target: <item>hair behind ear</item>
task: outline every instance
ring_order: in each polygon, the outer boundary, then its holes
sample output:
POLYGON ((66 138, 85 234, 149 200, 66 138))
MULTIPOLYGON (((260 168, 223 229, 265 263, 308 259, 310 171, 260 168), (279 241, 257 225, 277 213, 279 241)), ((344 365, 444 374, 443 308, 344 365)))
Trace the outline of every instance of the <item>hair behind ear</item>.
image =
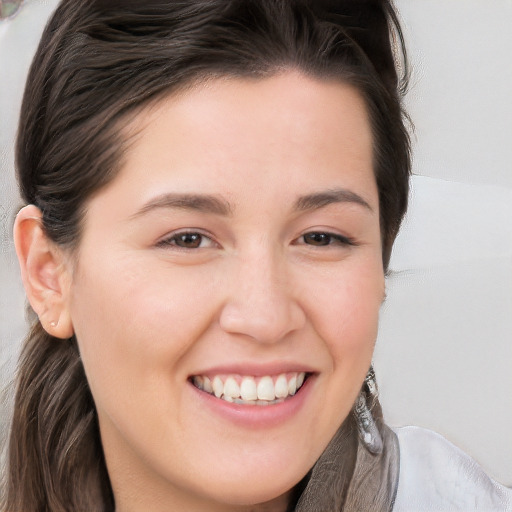
POLYGON ((67 340, 60 340, 49 335, 37 320, 24 344, 17 375, 15 405, 8 449, 7 472, 1 511, 6 512, 64 512, 71 511, 82 512, 114 510, 114 502, 100 441, 96 412, 74 336, 67 340))

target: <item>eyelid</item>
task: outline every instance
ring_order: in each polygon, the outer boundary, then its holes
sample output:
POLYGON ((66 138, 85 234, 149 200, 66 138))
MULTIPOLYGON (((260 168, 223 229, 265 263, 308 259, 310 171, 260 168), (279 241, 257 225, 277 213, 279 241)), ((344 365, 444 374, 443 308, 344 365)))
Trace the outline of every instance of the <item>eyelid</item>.
MULTIPOLYGON (((296 239, 299 240, 304 237, 311 234, 320 234, 325 235, 335 240, 339 243, 340 246, 354 246, 358 245, 355 239, 349 236, 344 235, 324 229, 312 229, 305 232, 296 239)), ((301 245, 307 245, 311 247, 316 247, 320 248, 325 247, 331 247, 338 244, 333 244, 331 243, 323 246, 321 245, 316 246, 312 244, 306 244, 305 242, 301 245)))
POLYGON ((190 248, 182 247, 176 244, 170 243, 174 240, 181 235, 192 234, 196 234, 202 237, 210 240, 213 246, 219 247, 220 245, 217 243, 212 234, 208 233, 201 229, 195 228, 183 228, 171 232, 161 238, 156 242, 155 247, 171 247, 176 250, 187 251, 196 251, 200 249, 205 249, 200 247, 196 248, 190 248))
MULTIPOLYGON (((355 239, 348 236, 325 229, 310 229, 299 236, 294 242, 296 244, 309 246, 313 248, 322 248, 336 246, 354 246, 358 245, 355 239), (325 235, 338 243, 330 243, 326 245, 320 245, 308 244, 304 241, 298 242, 306 236, 313 234, 318 234, 325 235)), ((199 249, 205 249, 205 247, 189 248, 180 246, 172 242, 176 240, 180 235, 193 234, 199 235, 203 238, 207 239, 211 242, 211 246, 220 247, 220 244, 217 242, 212 234, 199 228, 183 228, 171 232, 159 239, 155 244, 156 247, 172 247, 173 249, 185 251, 196 251, 199 249)))

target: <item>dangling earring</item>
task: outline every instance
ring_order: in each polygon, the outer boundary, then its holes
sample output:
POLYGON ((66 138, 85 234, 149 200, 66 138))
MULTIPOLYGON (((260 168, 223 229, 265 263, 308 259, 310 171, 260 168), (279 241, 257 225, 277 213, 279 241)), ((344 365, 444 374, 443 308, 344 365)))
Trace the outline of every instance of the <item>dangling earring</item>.
POLYGON ((372 415, 371 410, 378 396, 378 392, 373 367, 371 366, 365 379, 363 387, 357 399, 355 407, 355 415, 360 439, 367 450, 374 455, 382 452, 383 446, 383 441, 375 421, 372 415), (369 409, 367 401, 370 400, 370 407, 369 409))

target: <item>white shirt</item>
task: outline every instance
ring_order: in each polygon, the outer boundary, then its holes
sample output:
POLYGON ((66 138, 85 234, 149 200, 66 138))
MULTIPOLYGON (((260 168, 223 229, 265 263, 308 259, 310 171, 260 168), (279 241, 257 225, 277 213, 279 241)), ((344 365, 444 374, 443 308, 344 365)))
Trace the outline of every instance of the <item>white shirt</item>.
POLYGON ((473 459, 435 432, 419 427, 402 427, 394 430, 398 437, 400 450, 400 473, 397 494, 393 512, 512 512, 512 489, 494 482, 473 459))

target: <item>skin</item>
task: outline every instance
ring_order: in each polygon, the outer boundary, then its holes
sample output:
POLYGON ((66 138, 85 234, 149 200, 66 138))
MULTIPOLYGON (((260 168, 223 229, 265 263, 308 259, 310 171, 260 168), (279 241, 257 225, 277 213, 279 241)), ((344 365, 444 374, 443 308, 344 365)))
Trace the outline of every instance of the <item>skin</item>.
POLYGON ((46 330, 62 338, 75 331, 98 413, 102 439, 118 512, 186 510, 191 511, 285 510, 289 492, 311 468, 351 409, 371 361, 384 289, 377 189, 372 167, 372 137, 364 102, 357 91, 344 83, 310 78, 292 70, 261 80, 215 79, 168 98, 138 114, 126 131, 136 135, 117 178, 89 200, 79 252, 72 258, 43 237, 38 209, 30 205, 19 214, 14 232, 27 293, 46 330), (188 379, 218 366, 234 365, 278 368, 282 364, 307 367, 313 372, 307 396, 292 415, 269 425, 242 425, 204 406, 188 379), (229 216, 189 207, 155 206, 155 199, 166 193, 209 194, 229 204, 229 216), (298 197, 336 189, 348 191, 343 200, 296 210, 298 197), (185 229, 204 235, 198 248, 179 247, 175 234, 185 229), (314 245, 305 233, 331 233, 320 238, 328 245, 314 245))

